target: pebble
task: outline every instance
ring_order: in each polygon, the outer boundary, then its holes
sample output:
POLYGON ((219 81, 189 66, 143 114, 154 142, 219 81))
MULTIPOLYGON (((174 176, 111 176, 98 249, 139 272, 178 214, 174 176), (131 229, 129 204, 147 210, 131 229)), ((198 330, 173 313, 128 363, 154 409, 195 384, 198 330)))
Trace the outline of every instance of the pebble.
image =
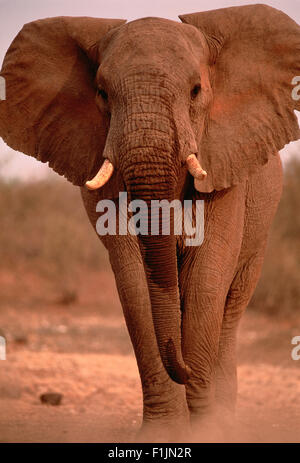
POLYGON ((41 403, 56 406, 60 405, 63 397, 64 396, 60 393, 56 393, 48 392, 50 393, 45 393, 40 395, 40 397, 41 403))

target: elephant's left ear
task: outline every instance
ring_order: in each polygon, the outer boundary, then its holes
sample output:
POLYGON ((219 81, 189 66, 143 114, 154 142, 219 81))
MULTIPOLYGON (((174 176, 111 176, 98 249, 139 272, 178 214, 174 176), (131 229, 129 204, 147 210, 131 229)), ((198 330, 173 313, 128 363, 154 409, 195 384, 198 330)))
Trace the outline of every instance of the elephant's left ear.
POLYGON ((211 54, 211 75, 214 98, 208 115, 206 129, 201 142, 201 164, 209 174, 204 181, 195 180, 195 186, 199 191, 208 192, 214 189, 220 190, 239 183, 281 149, 289 142, 300 138, 299 126, 294 110, 300 110, 300 70, 300 26, 282 12, 265 5, 248 5, 179 16, 182 21, 196 27, 205 35, 211 54))

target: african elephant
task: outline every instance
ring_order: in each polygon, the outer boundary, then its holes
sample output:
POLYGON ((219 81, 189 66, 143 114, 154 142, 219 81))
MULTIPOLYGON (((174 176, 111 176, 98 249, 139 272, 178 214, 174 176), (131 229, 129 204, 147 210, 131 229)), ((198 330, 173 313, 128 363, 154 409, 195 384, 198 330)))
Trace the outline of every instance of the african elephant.
MULTIPOLYGON (((6 100, 0 102, 0 135, 13 148, 35 157, 81 188, 83 201, 94 229, 100 214, 95 209, 101 199, 111 199, 118 206, 118 192, 126 191, 131 199, 142 199, 148 206, 152 200, 204 200, 204 240, 200 246, 187 246, 184 235, 162 234, 107 234, 100 239, 108 251, 127 325, 137 360, 143 392, 143 422, 140 439, 145 439, 149 430, 159 429, 160 439, 176 439, 177 433, 191 424, 200 429, 205 419, 219 409, 223 415, 234 411, 237 391, 236 368, 236 334, 240 318, 252 295, 260 274, 268 233, 282 191, 282 172, 278 151, 289 142, 300 138, 300 132, 294 110, 300 110, 300 100, 293 97, 292 79, 300 74, 300 27, 282 12, 264 5, 251 5, 183 15, 180 22, 151 17, 132 21, 78 17, 58 17, 36 21, 26 24, 11 45, 6 55, 1 73, 6 81, 6 100)), ((163 220, 158 214, 155 219, 160 228, 163 220)))

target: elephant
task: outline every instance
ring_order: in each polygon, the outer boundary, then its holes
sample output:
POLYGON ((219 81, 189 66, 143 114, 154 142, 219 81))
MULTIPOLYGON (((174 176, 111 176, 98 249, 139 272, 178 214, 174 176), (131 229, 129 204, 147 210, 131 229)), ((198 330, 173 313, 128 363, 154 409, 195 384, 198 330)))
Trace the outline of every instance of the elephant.
POLYGON ((13 41, 5 56, 1 73, 6 83, 6 99, 0 102, 0 135, 9 146, 43 162, 80 189, 89 220, 96 230, 98 218, 97 203, 108 198, 119 211, 119 192, 127 192, 129 200, 141 200, 150 207, 152 201, 192 200, 192 213, 195 219, 195 204, 198 199, 204 203, 204 239, 198 246, 187 246, 184 234, 162 234, 162 217, 158 212, 153 219, 160 229, 158 234, 106 234, 99 237, 107 250, 139 371, 143 396, 143 419, 138 439, 178 440, 192 427, 199 434, 213 416, 234 417, 237 393, 236 340, 239 322, 259 280, 269 231, 282 193, 282 168, 278 152, 288 143, 300 138, 300 132, 295 110, 300 110, 300 99, 296 97, 292 82, 300 73, 300 26, 282 12, 266 5, 258 4, 179 15, 180 21, 149 17, 131 21, 85 17, 57 17, 38 20, 26 24, 13 41))

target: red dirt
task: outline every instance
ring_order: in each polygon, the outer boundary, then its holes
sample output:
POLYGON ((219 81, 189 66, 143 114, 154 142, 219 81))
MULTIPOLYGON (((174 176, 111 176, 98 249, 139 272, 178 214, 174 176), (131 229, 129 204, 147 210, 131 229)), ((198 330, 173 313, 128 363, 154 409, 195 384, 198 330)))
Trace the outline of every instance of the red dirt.
MULTIPOLYGON (((104 272, 99 275, 89 275, 83 279, 77 301, 69 305, 59 304, 45 283, 33 275, 26 279, 7 273, 0 274, 1 297, 0 314, 0 327, 7 340, 7 361, 0 361, 0 442, 132 442, 141 421, 142 411, 142 398, 137 368, 131 345, 121 313, 112 275, 104 272), (56 407, 40 403, 39 395, 46 392, 58 392, 63 394, 62 404, 56 407)), ((238 363, 239 391, 237 415, 239 430, 236 440, 247 442, 300 442, 300 363, 291 359, 291 337, 300 334, 300 318, 291 320, 281 320, 254 313, 249 308, 242 322, 239 338, 238 363)))

